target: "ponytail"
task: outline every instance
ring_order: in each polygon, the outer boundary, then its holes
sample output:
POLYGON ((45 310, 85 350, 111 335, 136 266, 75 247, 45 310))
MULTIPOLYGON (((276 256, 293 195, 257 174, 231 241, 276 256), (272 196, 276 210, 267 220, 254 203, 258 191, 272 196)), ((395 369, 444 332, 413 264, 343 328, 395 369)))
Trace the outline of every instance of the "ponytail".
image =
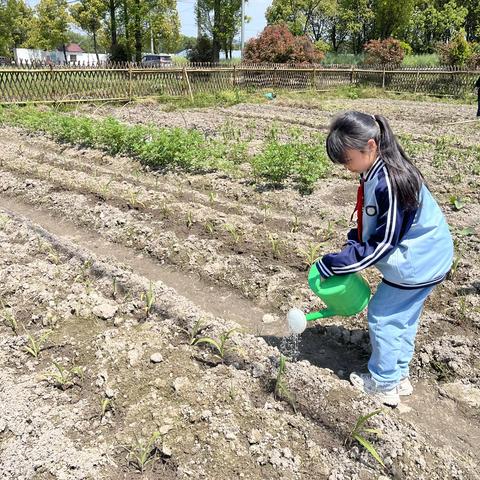
POLYGON ((379 127, 380 133, 378 143, 379 155, 386 165, 388 171, 392 180, 393 189, 400 203, 405 210, 413 210, 418 207, 420 191, 424 182, 422 174, 414 164, 399 143, 392 130, 386 118, 380 115, 373 116, 379 127))

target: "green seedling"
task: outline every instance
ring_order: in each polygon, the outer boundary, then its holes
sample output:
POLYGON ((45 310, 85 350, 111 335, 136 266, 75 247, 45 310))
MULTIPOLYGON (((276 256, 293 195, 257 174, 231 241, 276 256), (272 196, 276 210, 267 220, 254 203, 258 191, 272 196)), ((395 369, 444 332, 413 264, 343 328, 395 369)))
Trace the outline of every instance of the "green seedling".
POLYGON ((171 213, 171 210, 168 205, 167 202, 163 201, 160 207, 160 212, 161 212, 163 217, 168 219, 171 213))
POLYGON ((436 378, 438 382, 449 382, 454 376, 454 372, 452 368, 446 363, 441 361, 431 361, 430 364, 432 368, 437 374, 437 378, 436 378))
POLYGON ((265 204, 262 206, 263 218, 263 223, 265 223, 268 217, 269 213, 270 209, 271 211, 271 206, 267 204, 265 204))
POLYGON ((139 192, 134 190, 129 190, 129 205, 133 208, 138 208, 136 207, 140 206, 145 209, 145 204, 141 201, 138 198, 138 196, 139 192))
POLYGON ((309 243, 305 248, 299 248, 298 253, 303 257, 304 263, 309 267, 316 261, 319 256, 319 252, 322 244, 309 243))
POLYGON ((208 196, 210 204, 213 204, 215 201, 217 197, 217 196, 216 192, 212 191, 209 191, 208 194, 208 196))
POLYGON ((37 338, 29 333, 27 335, 28 343, 26 347, 24 347, 26 352, 33 356, 34 358, 38 358, 39 355, 42 350, 47 338, 51 333, 51 331, 47 331, 41 335, 37 338))
POLYGON ((110 188, 110 184, 112 183, 113 179, 110 179, 108 182, 104 183, 100 186, 100 196, 105 200, 107 200, 109 196, 110 188))
POLYGON ((190 211, 189 210, 186 214, 186 225, 189 230, 193 225, 194 222, 193 217, 193 213, 190 211))
POLYGON ((280 250, 280 240, 270 233, 269 232, 268 236, 272 253, 274 258, 279 258, 280 250))
POLYGON ((155 431, 146 442, 142 441, 135 437, 135 443, 126 450, 128 450, 127 461, 129 465, 132 465, 142 473, 144 472, 148 464, 153 464, 157 459, 160 451, 156 445, 157 440, 161 436, 159 432, 155 431))
POLYGON ((238 229, 234 225, 228 224, 224 224, 224 226, 225 230, 229 233, 233 240, 236 245, 239 242, 241 238, 241 234, 238 229))
POLYGON ((297 215, 294 215, 294 217, 290 227, 290 231, 291 233, 295 233, 298 232, 299 228, 299 219, 297 215))
POLYGON ((52 263, 56 265, 60 264, 60 258, 59 254, 51 245, 47 243, 42 243, 40 240, 41 249, 43 252, 47 254, 47 259, 52 263))
POLYGON ((220 336, 219 340, 209 337, 205 337, 197 338, 191 345, 209 344, 218 352, 214 355, 223 361, 227 353, 232 349, 227 344, 231 336, 238 331, 236 328, 223 332, 220 336))
POLYGON ((66 368, 57 362, 53 362, 56 371, 49 373, 48 378, 57 387, 65 391, 70 388, 77 384, 77 379, 83 380, 84 370, 82 367, 76 366, 70 368, 66 368))
POLYGON ((144 303, 145 305, 144 307, 145 315, 147 318, 150 314, 152 309, 155 302, 155 294, 152 283, 151 281, 149 287, 148 291, 142 293, 141 295, 141 299, 144 303))
POLYGON ((14 314, 10 311, 6 309, 4 309, 2 314, 4 321, 5 325, 11 328, 11 329, 15 335, 18 335, 18 322, 14 314))
POLYGON ((8 216, 4 215, 0 215, 0 229, 3 230, 10 221, 10 219, 8 216))
POLYGON ((345 441, 345 445, 351 445, 352 441, 356 441, 368 451, 378 463, 380 463, 384 467, 386 466, 380 456, 372 444, 365 438, 364 434, 373 434, 379 436, 383 433, 379 429, 371 428, 366 428, 365 425, 368 420, 374 416, 379 414, 384 410, 380 409, 376 410, 363 416, 359 416, 353 429, 345 441))
POLYGON ((475 234, 475 231, 473 227, 465 227, 461 229, 453 229, 454 233, 460 236, 470 236, 475 234))
POLYGON ((113 401, 109 398, 106 397, 102 398, 100 402, 101 412, 101 418, 103 418, 106 414, 109 411, 113 412, 114 408, 113 401))
POLYGON ((214 231, 214 226, 212 222, 210 221, 206 221, 206 223, 204 225, 205 230, 209 235, 213 235, 214 231))
POLYGON ((112 297, 115 298, 116 298, 118 291, 117 283, 117 279, 115 276, 112 281, 112 297))
POLYGON ((296 414, 297 412, 295 398, 288 388, 285 381, 286 367, 286 359, 284 355, 280 355, 279 366, 275 383, 274 392, 275 398, 280 399, 284 399, 290 404, 296 414))
POLYGON ((454 210, 458 211, 462 209, 465 205, 464 201, 459 197, 457 196, 451 196, 450 199, 450 204, 454 210))
POLYGON ((189 343, 190 345, 194 345, 198 339, 198 336, 208 325, 205 323, 203 318, 198 318, 194 323, 190 331, 187 330, 182 328, 183 331, 189 335, 189 343))

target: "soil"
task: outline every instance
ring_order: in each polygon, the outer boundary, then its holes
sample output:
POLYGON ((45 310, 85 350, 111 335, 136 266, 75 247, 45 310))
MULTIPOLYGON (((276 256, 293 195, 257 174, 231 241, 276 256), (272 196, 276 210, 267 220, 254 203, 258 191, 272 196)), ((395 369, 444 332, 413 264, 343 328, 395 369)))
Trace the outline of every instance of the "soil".
MULTIPOLYGON (((453 136, 458 153, 439 168, 432 149, 424 149, 415 159, 452 227, 458 259, 455 269, 428 299, 417 337, 416 353, 411 369, 414 392, 395 409, 384 409, 367 424, 382 431, 381 436, 367 435, 386 465, 382 467, 361 445, 348 439, 358 417, 380 406, 349 386, 348 373, 367 368, 369 344, 365 313, 349 318, 332 317, 313 324, 300 336, 296 358, 285 324, 285 313, 293 306, 313 311, 323 306, 307 286, 305 250, 318 245, 318 254, 336 250, 343 244, 356 192, 356 180, 338 167, 306 197, 288 186, 282 189, 259 188, 249 180, 216 173, 200 175, 149 172, 133 159, 58 144, 43 136, 4 126, 0 131, 0 321, 0 478, 11 479, 229 478, 278 479, 473 479, 478 478, 480 427, 480 331, 479 169, 462 153, 476 144, 472 124, 446 125, 472 116, 469 106, 384 100, 332 100, 319 103, 278 99, 270 104, 167 112, 155 104, 130 104, 123 106, 81 106, 76 113, 98 117, 110 115, 127 122, 187 126, 218 137, 234 130, 256 150, 275 120, 281 127, 283 137, 288 140, 290 126, 301 128, 304 137, 325 131, 334 112, 351 108, 385 114, 397 133, 431 145, 439 135, 453 136), (207 344, 191 345, 192 328, 201 321, 201 335, 217 339, 232 328, 223 360, 207 344), (274 393, 281 351, 288 356, 284 395, 274 393), (142 472, 134 457, 156 431, 160 435, 147 450, 153 454, 142 472), (68 372, 77 365, 83 373, 62 384, 52 374, 57 372, 54 361, 68 372), (24 349, 48 331, 37 358, 24 349), (451 195, 463 198, 465 205, 458 211, 451 206, 451 195), (154 292, 151 309, 147 306, 148 292, 154 292), (271 238, 278 240, 279 249, 273 249, 271 238)), ((374 289, 380 278, 374 269, 363 272, 374 289)))

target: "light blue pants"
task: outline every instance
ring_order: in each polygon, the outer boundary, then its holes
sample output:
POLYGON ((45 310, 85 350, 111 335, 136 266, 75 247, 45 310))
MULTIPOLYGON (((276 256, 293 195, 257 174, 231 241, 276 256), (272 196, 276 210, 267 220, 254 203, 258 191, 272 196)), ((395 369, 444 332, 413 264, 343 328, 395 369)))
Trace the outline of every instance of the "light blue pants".
POLYGON ((433 286, 415 289, 401 289, 390 286, 382 282, 378 287, 368 306, 368 324, 372 353, 368 363, 368 368, 376 384, 379 389, 390 389, 397 385, 401 379, 409 375, 409 364, 413 356, 415 340, 420 316, 426 299, 433 289, 433 286))

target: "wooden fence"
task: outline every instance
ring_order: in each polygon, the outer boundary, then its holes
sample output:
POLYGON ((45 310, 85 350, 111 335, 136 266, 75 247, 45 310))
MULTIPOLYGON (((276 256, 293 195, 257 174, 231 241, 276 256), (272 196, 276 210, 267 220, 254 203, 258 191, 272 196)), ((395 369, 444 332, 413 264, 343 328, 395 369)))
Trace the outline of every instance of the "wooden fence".
POLYGON ((162 95, 181 96, 216 92, 221 90, 242 89, 253 91, 258 89, 323 90, 344 85, 374 86, 401 92, 414 92, 438 95, 459 96, 474 90, 475 81, 480 75, 480 70, 465 70, 442 68, 415 69, 367 68, 335 68, 323 66, 248 65, 214 66, 195 65, 147 68, 129 64, 124 65, 88 67, 80 66, 11 66, 0 69, 0 104, 15 104, 32 102, 57 103, 92 101, 132 100, 136 98, 157 97, 162 95))

